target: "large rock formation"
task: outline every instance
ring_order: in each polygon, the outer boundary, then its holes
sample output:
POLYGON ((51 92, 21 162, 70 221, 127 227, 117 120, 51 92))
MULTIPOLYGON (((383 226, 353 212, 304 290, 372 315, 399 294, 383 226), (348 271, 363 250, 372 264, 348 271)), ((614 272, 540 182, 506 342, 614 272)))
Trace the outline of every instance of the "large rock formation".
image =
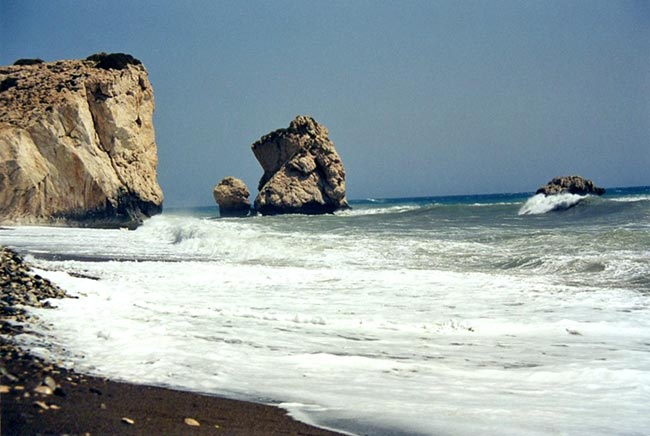
POLYGON ((0 68, 0 222, 79 225, 105 227, 125 226, 133 229, 145 218, 161 212, 163 196, 157 181, 157 151, 152 120, 154 108, 154 94, 145 69, 138 60, 123 54, 110 55, 100 54, 83 61, 71 60, 46 63, 37 62, 0 68))
POLYGON ((569 193, 579 195, 602 195, 605 193, 605 189, 597 186, 590 180, 575 175, 573 176, 569 176, 557 177, 553 179, 544 186, 540 188, 536 191, 536 194, 543 194, 546 196, 564 193, 569 193))
POLYGON ((290 124, 288 128, 277 130, 264 136, 252 145, 252 149, 264 172, 258 186, 259 192, 254 204, 255 209, 263 214, 300 213, 311 214, 329 213, 349 207, 345 195, 345 171, 341 160, 328 136, 328 130, 310 117, 298 116, 290 124))
POLYGON ((221 217, 242 216, 246 216, 250 214, 251 210, 251 206, 248 199, 250 193, 244 182, 239 179, 232 177, 226 177, 217 184, 213 190, 213 196, 219 207, 221 217))

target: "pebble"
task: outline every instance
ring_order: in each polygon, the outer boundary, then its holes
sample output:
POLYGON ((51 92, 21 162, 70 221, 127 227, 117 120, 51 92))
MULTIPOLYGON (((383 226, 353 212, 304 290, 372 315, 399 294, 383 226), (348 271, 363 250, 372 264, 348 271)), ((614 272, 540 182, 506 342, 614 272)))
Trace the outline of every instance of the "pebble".
POLYGON ((135 421, 134 420, 127 417, 122 417, 121 421, 126 424, 131 425, 133 425, 135 421))
POLYGON ((36 386, 33 391, 39 394, 44 395, 50 395, 54 392, 53 391, 49 386, 42 385, 37 387, 36 386))
MULTIPOLYGON (((14 375, 9 373, 4 366, 0 366, 0 374, 2 375, 8 379, 13 382, 18 381, 18 377, 14 376, 14 375)), ((8 356, 11 356, 12 353, 8 353, 8 356)))
POLYGON ((200 424, 197 420, 188 417, 184 419, 185 424, 189 426, 200 426, 200 424))
MULTIPOLYGON (((50 389, 54 390, 58 386, 54 380, 53 378, 48 375, 43 379, 43 383, 41 383, 45 386, 49 386, 50 389)), ((45 368, 46 371, 49 368, 45 368)))
POLYGON ((33 404, 43 410, 49 410, 49 406, 44 402, 40 401, 35 401, 33 404))

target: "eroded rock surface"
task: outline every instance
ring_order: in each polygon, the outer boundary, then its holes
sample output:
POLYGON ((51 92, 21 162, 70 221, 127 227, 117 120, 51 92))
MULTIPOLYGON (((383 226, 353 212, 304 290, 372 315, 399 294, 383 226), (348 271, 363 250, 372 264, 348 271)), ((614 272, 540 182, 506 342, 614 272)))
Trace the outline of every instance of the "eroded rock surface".
POLYGON ((219 206, 220 215, 225 217, 232 216, 245 216, 249 215, 251 211, 251 207, 249 199, 250 193, 244 182, 239 179, 232 177, 226 177, 217 184, 213 190, 213 195, 215 200, 219 206))
POLYGON ((569 193, 579 195, 602 195, 605 193, 605 189, 597 186, 592 181, 579 176, 574 175, 570 176, 557 177, 553 179, 544 186, 540 188, 536 191, 536 194, 553 195, 564 193, 569 193))
POLYGON ((288 128, 277 130, 264 136, 252 145, 252 149, 264 172, 258 187, 259 193, 254 202, 255 209, 262 214, 303 213, 310 214, 332 213, 337 210, 348 208, 345 190, 345 172, 341 159, 328 136, 328 130, 309 116, 298 116, 290 124, 288 128))
POLYGON ((152 119, 154 108, 154 95, 146 70, 139 61, 127 55, 114 56, 101 54, 87 60, 69 60, 0 67, 0 222, 77 225, 104 227, 135 227, 145 218, 161 212, 163 196, 157 181, 157 150, 152 119))

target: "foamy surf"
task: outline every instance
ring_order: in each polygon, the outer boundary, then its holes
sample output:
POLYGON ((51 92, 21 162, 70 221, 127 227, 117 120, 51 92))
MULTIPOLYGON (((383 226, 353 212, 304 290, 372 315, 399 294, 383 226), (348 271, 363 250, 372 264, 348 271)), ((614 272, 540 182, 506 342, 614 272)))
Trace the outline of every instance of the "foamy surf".
MULTIPOLYGON (((647 224, 650 204, 598 201, 576 214, 549 214, 539 220, 517 214, 528 195, 390 201, 354 208, 367 213, 214 220, 213 211, 167 214, 153 218, 134 232, 86 229, 19 227, 0 232, 1 244, 16 246, 43 270, 38 272, 80 298, 55 301, 56 310, 33 310, 39 319, 20 340, 36 352, 95 375, 280 404, 307 421, 359 434, 388 435, 474 434, 515 435, 562 434, 582 435, 643 434, 650 425, 645 409, 650 401, 650 228, 647 224)), ((636 189, 632 195, 648 195, 648 190, 636 189)))
POLYGON ((575 206, 587 198, 588 197, 569 193, 560 194, 547 196, 543 194, 537 194, 527 200, 525 204, 519 210, 519 215, 531 215, 544 214, 552 211, 565 210, 575 206))

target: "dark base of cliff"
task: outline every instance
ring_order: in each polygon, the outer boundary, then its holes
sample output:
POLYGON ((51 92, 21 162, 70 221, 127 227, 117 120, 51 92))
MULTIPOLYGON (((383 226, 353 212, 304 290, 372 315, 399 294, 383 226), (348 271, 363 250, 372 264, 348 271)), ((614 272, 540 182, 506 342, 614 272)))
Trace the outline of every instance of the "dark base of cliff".
POLYGON ((249 207, 237 208, 225 208, 219 207, 219 215, 222 217, 246 217, 251 215, 255 215, 255 211, 249 207))
POLYGON ((54 222, 60 222, 68 226, 110 229, 124 228, 133 230, 143 224, 144 220, 158 214, 162 213, 162 205, 148 201, 144 201, 135 196, 125 193, 119 195, 115 204, 107 199, 105 208, 103 208, 87 211, 73 211, 61 214, 54 218, 54 222))
POLYGON ((299 214, 306 215, 317 215, 332 214, 339 211, 350 209, 349 205, 343 206, 315 204, 308 204, 301 207, 292 208, 290 207, 283 207, 267 206, 261 207, 256 211, 263 215, 299 214))

